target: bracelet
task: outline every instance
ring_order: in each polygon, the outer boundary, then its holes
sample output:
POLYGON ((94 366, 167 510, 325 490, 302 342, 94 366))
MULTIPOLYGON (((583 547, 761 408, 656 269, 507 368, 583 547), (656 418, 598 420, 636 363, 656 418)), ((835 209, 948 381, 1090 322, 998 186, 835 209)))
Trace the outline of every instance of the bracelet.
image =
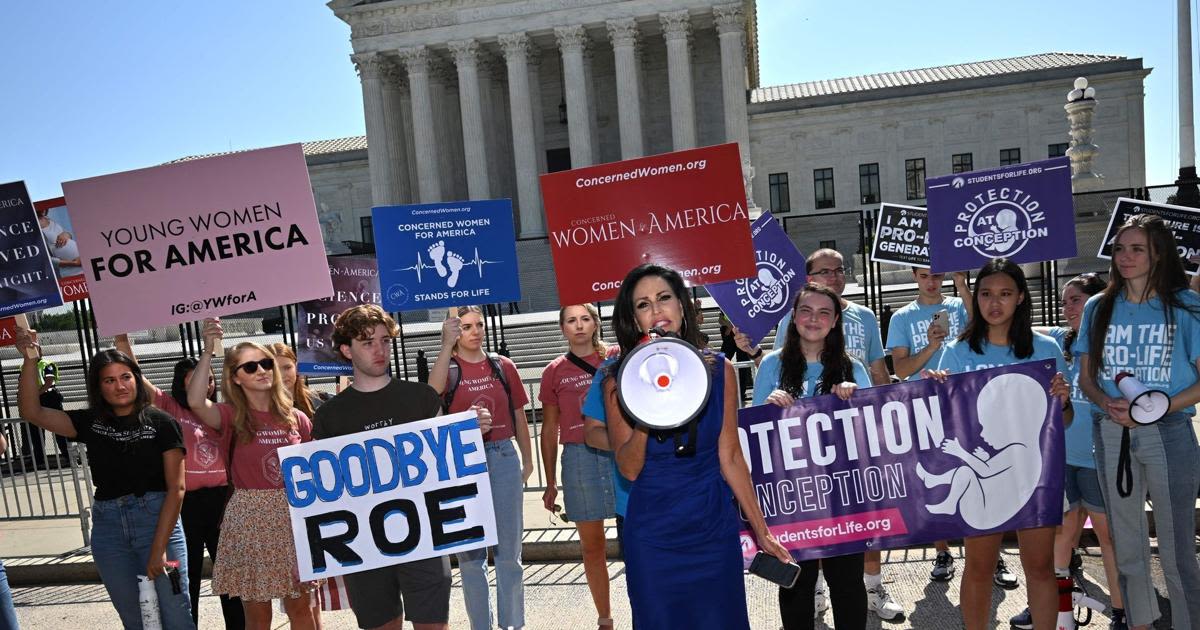
POLYGON ((762 348, 760 347, 759 347, 756 352, 748 356, 752 359, 757 359, 762 356, 764 352, 762 348))

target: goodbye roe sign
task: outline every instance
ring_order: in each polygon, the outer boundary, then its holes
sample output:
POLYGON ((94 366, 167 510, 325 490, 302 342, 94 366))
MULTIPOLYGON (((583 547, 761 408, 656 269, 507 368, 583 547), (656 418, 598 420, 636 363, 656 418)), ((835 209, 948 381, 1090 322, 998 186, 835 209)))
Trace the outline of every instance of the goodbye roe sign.
POLYGON ((301 580, 315 580, 484 547, 496 544, 495 520, 481 434, 474 410, 440 417, 280 448, 279 453, 301 580))
POLYGON ((938 273, 977 269, 993 258, 1006 257, 1018 263, 1030 263, 1073 257, 1077 254, 1069 158, 1061 157, 1047 160, 927 179, 927 198, 931 272, 938 273))
POLYGON ((304 156, 299 143, 178 163, 64 183, 63 188, 76 229, 83 266, 100 333, 106 335, 327 297, 333 293, 304 156))
POLYGON ((756 272, 738 146, 732 143, 541 175, 541 183, 560 302, 565 305, 613 299, 629 269, 649 261, 678 270, 691 287, 753 276, 756 272))
MULTIPOLYGON (((1061 406, 1047 394, 1056 366, 1054 361, 1037 361, 950 376, 945 383, 925 379, 856 391, 848 402, 832 395, 803 399, 788 409, 767 405, 739 410, 739 436, 759 504, 772 534, 799 561, 1060 523, 1062 514, 1063 454, 1061 406)), ((756 547, 745 531, 741 546, 751 559, 756 547)))

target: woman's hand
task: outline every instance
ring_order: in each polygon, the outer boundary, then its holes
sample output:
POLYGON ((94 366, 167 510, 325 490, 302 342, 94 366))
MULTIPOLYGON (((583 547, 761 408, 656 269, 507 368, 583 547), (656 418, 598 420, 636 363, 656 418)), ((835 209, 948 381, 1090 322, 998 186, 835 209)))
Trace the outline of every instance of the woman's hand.
POLYGON ((749 337, 735 326, 731 326, 734 333, 734 338, 736 346, 742 351, 750 355, 754 355, 759 351, 759 347, 751 344, 749 337))
POLYGON ((933 347, 936 349, 941 347, 943 342, 948 335, 948 328, 941 326, 930 326, 927 330, 928 345, 933 347))
POLYGON ((450 317, 445 320, 442 325, 441 337, 442 349, 444 351, 451 350, 461 335, 461 320, 457 317, 450 317))
POLYGON ((470 409, 476 412, 481 433, 485 434, 491 431, 492 427, 492 416, 490 411, 485 407, 478 405, 473 405, 470 409))
POLYGON ((1070 388, 1065 379, 1063 374, 1060 372, 1054 375, 1048 392, 1054 397, 1059 399, 1060 404, 1066 405, 1069 400, 1070 392, 1070 388))
POLYGON ((851 396, 857 389, 857 384, 853 382, 845 382, 834 385, 831 392, 844 401, 848 401, 851 396))
POLYGON ((223 330, 219 318, 207 318, 203 320, 202 329, 202 337, 205 342, 205 347, 208 352, 215 353, 221 346, 221 342, 223 338, 223 330))
POLYGON ((1135 428, 1139 425, 1129 415, 1130 402, 1122 398, 1115 398, 1109 397, 1106 401, 1104 407, 1106 412, 1113 422, 1127 428, 1135 428))
POLYGON ((764 552, 773 556, 785 563, 792 563, 794 561, 790 553, 768 532, 764 532, 756 535, 758 547, 764 552))
POLYGON ((548 484, 542 496, 543 504, 546 510, 552 513, 555 513, 557 507, 556 502, 558 494, 558 490, 555 484, 548 484))
POLYGON ((795 402, 794 398, 787 392, 780 389, 776 389, 767 397, 765 402, 786 408, 792 406, 795 402))
POLYGON ((146 569, 146 576, 152 580, 165 573, 165 568, 168 561, 165 550, 160 549, 155 545, 150 549, 149 560, 146 569))
POLYGON ((925 369, 920 372, 922 378, 931 378, 935 380, 939 383, 945 383, 946 380, 950 373, 948 370, 925 369))
POLYGON ((63 231, 59 234, 56 239, 56 247, 63 247, 72 237, 71 233, 63 231))
POLYGON ((22 357, 28 360, 35 360, 40 353, 40 346, 37 342, 37 331, 35 330, 18 327, 15 330, 15 346, 22 357), (32 353, 29 349, 33 349, 32 353))

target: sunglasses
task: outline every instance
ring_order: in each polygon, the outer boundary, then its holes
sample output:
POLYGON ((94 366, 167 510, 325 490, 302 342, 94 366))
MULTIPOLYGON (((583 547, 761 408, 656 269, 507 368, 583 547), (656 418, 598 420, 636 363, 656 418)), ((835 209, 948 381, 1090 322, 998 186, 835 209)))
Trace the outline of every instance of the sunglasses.
POLYGON ((265 358, 257 361, 249 361, 238 366, 234 371, 240 370, 249 375, 256 373, 260 367, 265 371, 271 371, 274 369, 275 363, 273 359, 269 358, 265 358))
POLYGON ((570 522, 563 511, 562 505, 554 504, 551 512, 550 521, 551 525, 553 525, 556 518, 564 524, 569 524, 570 522))

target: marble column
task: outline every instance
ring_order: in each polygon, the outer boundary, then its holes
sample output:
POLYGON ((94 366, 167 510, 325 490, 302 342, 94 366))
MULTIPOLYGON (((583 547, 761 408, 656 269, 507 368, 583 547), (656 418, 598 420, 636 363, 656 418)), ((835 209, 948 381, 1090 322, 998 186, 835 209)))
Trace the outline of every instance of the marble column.
POLYGON ((368 142, 368 163, 372 201, 372 205, 389 205, 394 202, 390 166, 392 162, 389 149, 387 121, 385 114, 385 101, 383 79, 383 74, 386 61, 377 52, 352 55, 352 60, 359 74, 363 92, 364 111, 368 142))
POLYGON ((448 46, 453 57, 458 76, 461 118, 468 192, 470 199, 486 199, 490 197, 486 142, 483 124, 477 60, 479 45, 475 40, 449 42, 448 46))
POLYGON ((535 152, 537 156, 537 166, 539 174, 547 172, 547 162, 545 150, 545 123, 543 106, 541 77, 542 53, 541 49, 531 43, 528 59, 529 81, 532 114, 535 137, 535 152))
POLYGON ((756 205, 752 195, 754 170, 751 164, 748 123, 745 36, 745 17, 740 2, 714 6, 713 11, 720 42, 722 77, 722 88, 726 142, 738 142, 741 159, 748 206, 752 208, 756 205))
POLYGON ((433 203, 441 200, 442 195, 439 168, 439 153, 435 133, 435 121, 432 106, 429 70, 430 54, 424 45, 398 51, 408 73, 412 106, 412 119, 414 142, 417 159, 418 183, 417 199, 422 203, 433 203))
POLYGON ((696 130, 690 47, 689 39, 691 30, 690 18, 687 10, 663 13, 659 16, 667 49, 673 150, 681 150, 696 147, 696 130))
POLYGON ((606 25, 614 51, 615 73, 616 79, 621 157, 625 159, 642 156, 644 151, 641 117, 641 105, 638 82, 638 61, 636 51, 638 32, 636 22, 633 18, 608 21, 606 25))
POLYGON ((389 61, 384 68, 383 77, 384 115, 387 132, 387 147, 389 158, 388 168, 391 186, 390 203, 396 204, 408 202, 411 198, 411 188, 406 150, 405 103, 405 93, 407 89, 407 82, 402 70, 389 61))
POLYGON ((526 33, 514 33, 499 36, 499 42, 506 59, 512 126, 513 149, 515 168, 521 237, 545 235, 545 224, 541 209, 540 190, 537 175, 537 161, 529 81, 528 60, 531 43, 526 33))
POLYGON ((589 100, 590 94, 584 62, 584 49, 588 41, 587 33, 582 25, 555 28, 556 41, 561 51, 567 105, 568 133, 572 169, 594 164, 594 157, 589 100))
POLYGON ((1192 70, 1193 60, 1191 44, 1191 24, 1192 26, 1190 0, 1177 0, 1177 74, 1179 101, 1179 165, 1181 170, 1195 166, 1195 137, 1193 111, 1193 89, 1192 70))

